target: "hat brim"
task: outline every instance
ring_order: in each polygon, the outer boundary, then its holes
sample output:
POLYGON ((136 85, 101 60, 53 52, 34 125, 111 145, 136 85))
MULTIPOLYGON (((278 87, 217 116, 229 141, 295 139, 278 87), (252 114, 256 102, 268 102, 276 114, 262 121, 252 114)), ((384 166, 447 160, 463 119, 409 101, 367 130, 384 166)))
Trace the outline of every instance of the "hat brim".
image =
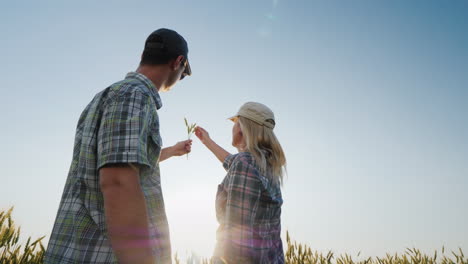
POLYGON ((235 122, 239 117, 239 115, 234 115, 236 116, 233 116, 227 119, 232 121, 235 122))

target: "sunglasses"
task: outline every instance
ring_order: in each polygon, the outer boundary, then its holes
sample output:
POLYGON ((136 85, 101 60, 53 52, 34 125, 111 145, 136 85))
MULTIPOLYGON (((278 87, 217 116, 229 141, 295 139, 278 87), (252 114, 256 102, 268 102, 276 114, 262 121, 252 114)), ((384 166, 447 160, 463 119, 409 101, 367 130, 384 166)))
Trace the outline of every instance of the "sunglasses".
POLYGON ((180 80, 183 80, 187 75, 188 77, 188 72, 187 74, 186 69, 188 60, 186 59, 184 62, 184 70, 180 77, 180 80))

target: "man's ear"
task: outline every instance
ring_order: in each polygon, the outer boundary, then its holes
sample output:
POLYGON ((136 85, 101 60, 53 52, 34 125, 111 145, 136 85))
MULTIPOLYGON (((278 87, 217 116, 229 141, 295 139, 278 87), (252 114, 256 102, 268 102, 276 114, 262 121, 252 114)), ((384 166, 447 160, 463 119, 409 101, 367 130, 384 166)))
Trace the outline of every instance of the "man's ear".
POLYGON ((174 61, 174 69, 178 69, 177 68, 182 66, 183 65, 184 57, 185 56, 179 55, 174 61))

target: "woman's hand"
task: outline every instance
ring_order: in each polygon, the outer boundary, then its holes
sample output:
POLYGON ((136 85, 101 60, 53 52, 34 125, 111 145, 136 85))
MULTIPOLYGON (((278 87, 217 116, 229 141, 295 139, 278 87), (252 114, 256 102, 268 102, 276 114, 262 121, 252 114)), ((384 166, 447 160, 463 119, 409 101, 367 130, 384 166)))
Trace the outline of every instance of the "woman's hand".
POLYGON ((195 129, 195 135, 199 138, 201 142, 205 145, 211 141, 212 141, 210 137, 208 132, 206 130, 199 126, 198 125, 195 129))
POLYGON ((221 163, 223 163, 226 158, 226 157, 231 154, 229 153, 217 144, 210 138, 209 134, 206 130, 201 127, 197 126, 195 129, 195 134, 206 147, 216 156, 221 163))

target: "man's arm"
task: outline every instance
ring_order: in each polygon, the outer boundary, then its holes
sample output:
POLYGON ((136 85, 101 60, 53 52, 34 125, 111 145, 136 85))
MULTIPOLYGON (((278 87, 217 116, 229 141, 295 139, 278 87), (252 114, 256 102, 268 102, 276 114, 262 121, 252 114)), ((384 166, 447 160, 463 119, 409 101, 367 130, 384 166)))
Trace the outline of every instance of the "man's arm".
POLYGON ((176 144, 173 146, 162 149, 160 155, 159 162, 161 162, 165 160, 174 156, 181 156, 190 152, 191 150, 192 140, 184 140, 186 141, 181 141, 176 144))
POLYGON ((100 185, 104 198, 104 208, 108 233, 112 247, 117 257, 119 263, 155 263, 155 259, 152 253, 152 242, 150 238, 148 216, 145 199, 139 184, 139 170, 136 166, 129 164, 112 164, 108 166, 101 168, 99 172, 100 176, 100 185))

